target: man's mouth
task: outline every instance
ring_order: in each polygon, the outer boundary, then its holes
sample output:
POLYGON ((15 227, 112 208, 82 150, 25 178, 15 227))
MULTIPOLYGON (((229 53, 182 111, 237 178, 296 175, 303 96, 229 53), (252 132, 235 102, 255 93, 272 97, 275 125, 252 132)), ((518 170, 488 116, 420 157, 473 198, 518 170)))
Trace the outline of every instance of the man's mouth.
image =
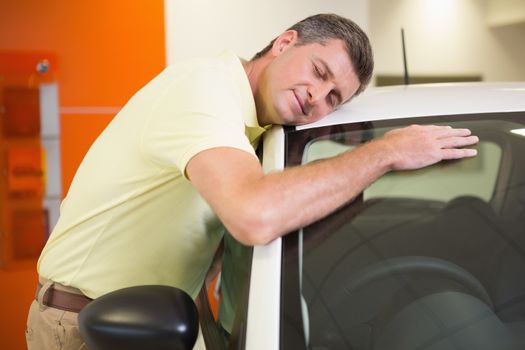
POLYGON ((301 98, 296 92, 297 91, 293 90, 293 93, 298 105, 299 105, 299 108, 303 115, 305 115, 307 114, 304 107, 304 104, 301 98))

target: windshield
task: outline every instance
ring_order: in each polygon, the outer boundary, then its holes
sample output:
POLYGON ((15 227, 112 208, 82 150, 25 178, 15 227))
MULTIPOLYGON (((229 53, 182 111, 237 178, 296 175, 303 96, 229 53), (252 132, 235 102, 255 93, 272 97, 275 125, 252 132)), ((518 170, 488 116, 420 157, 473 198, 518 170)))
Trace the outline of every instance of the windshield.
POLYGON ((502 115, 452 116, 353 124, 292 132, 288 134, 287 165, 312 162, 347 151, 381 135, 392 128, 417 123, 447 124, 456 127, 467 127, 480 137, 477 157, 458 161, 446 161, 421 170, 389 173, 370 186, 352 203, 326 218, 284 239, 283 344, 299 337, 309 349, 387 349, 391 350, 426 349, 525 349, 525 218, 525 164, 520 160, 525 151, 525 114, 507 113, 502 115))

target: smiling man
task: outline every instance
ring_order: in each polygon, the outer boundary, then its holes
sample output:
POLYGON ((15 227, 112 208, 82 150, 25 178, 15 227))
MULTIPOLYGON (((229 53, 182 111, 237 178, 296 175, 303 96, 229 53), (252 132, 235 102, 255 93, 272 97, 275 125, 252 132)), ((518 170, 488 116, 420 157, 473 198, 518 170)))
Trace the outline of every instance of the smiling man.
POLYGON ((372 70, 372 60, 371 51, 365 50, 369 58, 364 71, 359 77, 355 71, 354 66, 342 40, 334 39, 306 44, 296 45, 300 40, 297 30, 289 30, 281 35, 274 41, 270 50, 259 58, 244 64, 251 80, 260 124, 291 124, 295 125, 313 122, 328 114, 341 104, 349 100, 360 89, 361 85, 366 86, 372 70))
POLYGON ((91 300, 114 290, 137 285, 162 284, 180 288, 195 298, 200 290, 225 227, 237 241, 247 245, 263 244, 329 214, 354 198, 367 186, 388 171, 423 167, 445 159, 473 156, 475 151, 460 148, 478 141, 468 130, 437 126, 416 126, 392 131, 380 139, 332 159, 265 175, 255 153, 261 135, 272 124, 302 124, 316 121, 364 90, 372 74, 373 62, 370 44, 364 32, 352 21, 335 15, 316 15, 301 21, 280 35, 250 61, 243 61, 229 52, 214 58, 185 61, 169 67, 133 96, 90 148, 77 172, 61 208, 60 218, 43 251, 38 264, 39 286, 29 314, 27 337, 29 349, 78 349, 84 345, 78 333, 77 314, 91 300))

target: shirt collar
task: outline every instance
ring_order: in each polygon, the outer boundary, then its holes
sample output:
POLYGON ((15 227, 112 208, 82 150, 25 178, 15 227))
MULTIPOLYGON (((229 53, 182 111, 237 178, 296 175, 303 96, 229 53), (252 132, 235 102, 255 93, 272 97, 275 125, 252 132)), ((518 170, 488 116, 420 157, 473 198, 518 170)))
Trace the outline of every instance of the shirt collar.
POLYGON ((261 135, 271 127, 271 125, 263 126, 265 127, 260 126, 257 117, 255 102, 249 81, 240 58, 236 56, 230 51, 226 51, 221 55, 226 59, 229 57, 234 57, 237 62, 235 72, 236 79, 238 80, 240 86, 240 90, 242 105, 242 114, 245 126, 245 133, 252 145, 257 143, 261 135))

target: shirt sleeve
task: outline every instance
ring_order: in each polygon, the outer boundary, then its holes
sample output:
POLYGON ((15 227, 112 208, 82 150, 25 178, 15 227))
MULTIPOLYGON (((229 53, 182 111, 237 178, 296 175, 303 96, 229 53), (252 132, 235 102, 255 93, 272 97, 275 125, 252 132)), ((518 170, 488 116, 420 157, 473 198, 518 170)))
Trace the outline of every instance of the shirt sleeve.
POLYGON ((174 72, 168 74, 173 81, 168 84, 158 93, 158 97, 150 112, 142 139, 142 145, 145 155, 165 167, 174 167, 184 174, 186 166, 190 159, 198 153, 204 150, 219 147, 231 147, 245 151, 255 156, 254 150, 245 134, 245 126, 241 107, 242 103, 240 89, 229 76, 227 71, 218 65, 194 70, 177 76, 174 72))

